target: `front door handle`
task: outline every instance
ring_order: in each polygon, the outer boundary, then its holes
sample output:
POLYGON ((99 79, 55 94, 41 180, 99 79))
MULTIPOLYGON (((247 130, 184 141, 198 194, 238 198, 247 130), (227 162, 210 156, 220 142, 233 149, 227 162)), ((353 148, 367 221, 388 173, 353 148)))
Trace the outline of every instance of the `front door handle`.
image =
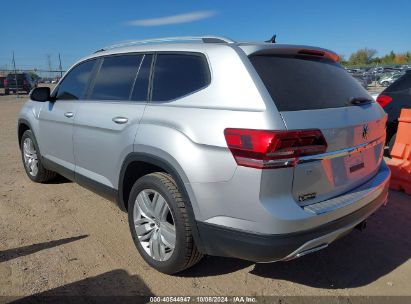
POLYGON ((117 124, 124 124, 128 122, 128 118, 119 116, 115 117, 111 120, 117 124))
POLYGON ((74 113, 72 112, 65 112, 64 115, 65 116, 68 118, 72 118, 74 115, 74 113))

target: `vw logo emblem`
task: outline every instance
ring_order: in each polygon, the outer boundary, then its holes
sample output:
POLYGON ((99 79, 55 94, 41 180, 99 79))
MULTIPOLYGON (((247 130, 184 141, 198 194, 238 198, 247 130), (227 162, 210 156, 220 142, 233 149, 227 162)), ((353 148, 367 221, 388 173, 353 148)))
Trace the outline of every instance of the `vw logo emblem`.
POLYGON ((368 136, 368 132, 369 128, 368 129, 368 124, 365 124, 363 127, 362 136, 364 140, 367 140, 368 136))

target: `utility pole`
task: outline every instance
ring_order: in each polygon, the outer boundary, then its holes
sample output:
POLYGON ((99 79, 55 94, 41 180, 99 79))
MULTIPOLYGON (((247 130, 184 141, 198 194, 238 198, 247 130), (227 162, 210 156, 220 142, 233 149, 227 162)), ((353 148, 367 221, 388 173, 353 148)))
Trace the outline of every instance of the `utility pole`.
POLYGON ((49 54, 45 55, 47 56, 47 61, 49 73, 49 75, 50 81, 52 77, 51 76, 52 67, 51 66, 51 55, 49 54))
POLYGON ((59 60, 59 64, 60 76, 60 80, 62 77, 62 69, 61 58, 60 53, 58 54, 59 60))
POLYGON ((14 68, 14 72, 15 80, 16 90, 17 98, 19 98, 19 91, 17 79, 17 74, 15 60, 14 50, 13 53, 13 57, 12 59, 14 68))

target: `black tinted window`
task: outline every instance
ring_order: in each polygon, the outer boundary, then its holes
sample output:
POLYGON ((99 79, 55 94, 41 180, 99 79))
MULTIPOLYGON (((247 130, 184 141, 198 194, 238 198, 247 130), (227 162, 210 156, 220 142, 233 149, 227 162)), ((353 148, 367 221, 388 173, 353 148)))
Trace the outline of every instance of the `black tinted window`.
POLYGON ((210 77, 206 59, 202 56, 198 55, 178 54, 159 54, 156 60, 154 72, 152 100, 155 101, 168 101, 180 97, 198 90, 208 85, 210 81, 210 77))
POLYGON ((19 80, 25 80, 27 78, 25 74, 8 74, 7 77, 7 79, 11 80, 15 80, 17 78, 19 80))
POLYGON ((94 86, 89 99, 106 100, 129 100, 130 93, 141 61, 144 55, 122 55, 118 56, 105 57, 101 67, 95 79, 94 86))
POLYGON ((276 105, 279 111, 291 111, 343 107, 348 105, 348 101, 354 97, 360 97, 371 98, 363 87, 337 63, 328 59, 305 56, 271 55, 259 55, 250 57, 252 63, 262 80, 276 105))
POLYGON ((134 85, 131 100, 138 101, 144 101, 148 100, 148 86, 149 82, 150 72, 152 61, 152 55, 145 55, 143 61, 140 66, 134 85))
POLYGON ((411 73, 409 72, 408 72, 402 76, 393 83, 388 87, 383 91, 385 92, 393 92, 406 90, 411 88, 411 73))
POLYGON ((85 92, 93 67, 95 63, 95 60, 89 60, 74 67, 64 78, 60 84, 57 91, 56 97, 59 99, 69 100, 78 99, 82 98, 85 92))

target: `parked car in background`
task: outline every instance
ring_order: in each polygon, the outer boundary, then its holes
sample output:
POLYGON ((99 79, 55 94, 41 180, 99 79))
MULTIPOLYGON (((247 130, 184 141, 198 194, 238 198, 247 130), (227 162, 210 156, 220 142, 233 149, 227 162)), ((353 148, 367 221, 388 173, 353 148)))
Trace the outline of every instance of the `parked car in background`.
POLYGON ((29 93, 32 89, 37 87, 36 83, 31 77, 28 73, 10 73, 3 82, 6 96, 12 92, 17 93, 17 91, 23 91, 27 93, 29 93))
POLYGON ((353 76, 363 87, 363 88, 367 89, 368 85, 369 84, 367 79, 365 77, 361 76, 359 76, 353 75, 353 76))
POLYGON ((6 77, 7 76, 0 76, 0 88, 4 88, 4 81, 6 77))
POLYGON ((398 79, 403 75, 399 73, 397 73, 382 77, 378 82, 381 86, 388 86, 398 79))
POLYGON ((387 128, 387 138, 386 142, 389 147, 389 151, 390 153, 394 144, 397 130, 398 126, 398 119, 402 108, 411 108, 411 71, 407 71, 407 72, 390 85, 377 97, 377 101, 384 109, 388 113, 387 128))

